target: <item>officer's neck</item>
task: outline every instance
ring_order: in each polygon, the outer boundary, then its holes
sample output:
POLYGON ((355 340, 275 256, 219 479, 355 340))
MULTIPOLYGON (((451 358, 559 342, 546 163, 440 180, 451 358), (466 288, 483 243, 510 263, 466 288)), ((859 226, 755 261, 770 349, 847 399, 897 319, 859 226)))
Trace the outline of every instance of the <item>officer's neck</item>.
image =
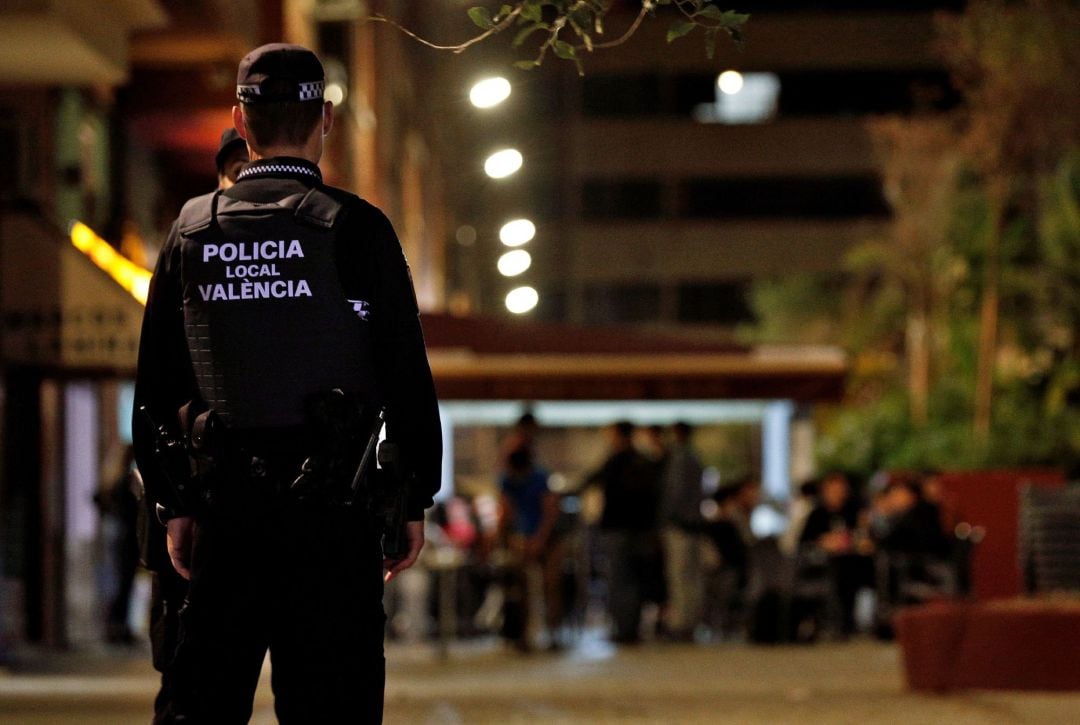
POLYGON ((304 159, 317 166, 323 153, 323 136, 317 128, 302 144, 293 144, 283 143, 273 144, 258 148, 253 148, 249 142, 249 161, 278 157, 288 157, 304 159))
POLYGON ((249 147, 249 160, 254 161, 278 157, 287 157, 304 159, 317 166, 321 157, 321 153, 313 153, 307 146, 283 145, 276 145, 257 150, 249 147))

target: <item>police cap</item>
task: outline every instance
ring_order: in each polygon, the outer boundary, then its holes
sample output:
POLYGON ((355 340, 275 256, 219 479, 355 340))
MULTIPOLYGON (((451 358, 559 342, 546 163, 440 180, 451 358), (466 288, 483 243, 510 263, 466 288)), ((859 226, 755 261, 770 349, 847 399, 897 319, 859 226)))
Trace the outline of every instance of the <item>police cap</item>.
POLYGON ((219 173, 224 171, 224 165, 227 158, 235 149, 246 146, 246 142, 242 139, 236 129, 231 127, 221 133, 218 150, 215 156, 215 161, 217 169, 219 173))
POLYGON ((314 52, 300 45, 281 43, 272 43, 260 47, 248 53, 240 62, 237 79, 237 98, 243 104, 314 101, 323 99, 325 78, 323 66, 314 52))

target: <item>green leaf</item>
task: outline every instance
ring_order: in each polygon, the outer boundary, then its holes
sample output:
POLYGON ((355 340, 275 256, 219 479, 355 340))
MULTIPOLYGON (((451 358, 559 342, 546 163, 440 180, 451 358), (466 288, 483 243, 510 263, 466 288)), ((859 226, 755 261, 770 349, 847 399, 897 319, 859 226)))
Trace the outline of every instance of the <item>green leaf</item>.
POLYGON ((523 60, 514 62, 514 66, 520 69, 527 70, 531 70, 535 68, 538 64, 535 60, 523 60))
POLYGON ((716 39, 719 28, 711 28, 706 31, 706 36, 705 45, 707 58, 711 60, 715 57, 716 45, 716 39))
POLYGON ((740 28, 725 28, 734 43, 739 50, 742 50, 744 45, 744 37, 740 28))
POLYGON ((672 24, 667 33, 667 42, 670 43, 679 38, 683 37, 693 30, 696 24, 690 21, 680 20, 672 24))
POLYGON ((554 43, 553 50, 556 56, 562 59, 572 60, 576 59, 576 51, 574 46, 566 41, 559 40, 554 43))
POLYGON ((512 45, 519 48, 531 34, 539 30, 548 30, 549 26, 544 23, 537 23, 524 28, 518 32, 513 41, 512 45))
POLYGON ((736 11, 724 11, 718 19, 723 26, 729 28, 736 28, 740 27, 748 22, 750 18, 749 14, 734 12, 736 11))
POLYGON ((714 20, 720 20, 723 14, 719 7, 711 4, 705 6, 694 14, 694 17, 701 17, 714 20))
POLYGON ((738 27, 745 24, 749 19, 751 15, 732 11, 722 11, 716 6, 711 4, 705 6, 694 14, 694 18, 702 18, 716 21, 720 26, 727 27, 738 27))
POLYGON ((513 7, 508 4, 503 4, 493 20, 498 22, 503 20, 509 16, 513 11, 513 7))
POLYGON ((542 22, 542 4, 538 1, 527 1, 522 5, 520 17, 527 21, 538 22, 542 22))
POLYGON ((591 11, 582 7, 571 10, 568 16, 571 23, 579 28, 585 28, 591 26, 593 15, 591 11))
POLYGON ((494 27, 494 22, 491 16, 490 9, 480 6, 470 8, 467 12, 469 17, 475 25, 483 29, 489 29, 494 27))

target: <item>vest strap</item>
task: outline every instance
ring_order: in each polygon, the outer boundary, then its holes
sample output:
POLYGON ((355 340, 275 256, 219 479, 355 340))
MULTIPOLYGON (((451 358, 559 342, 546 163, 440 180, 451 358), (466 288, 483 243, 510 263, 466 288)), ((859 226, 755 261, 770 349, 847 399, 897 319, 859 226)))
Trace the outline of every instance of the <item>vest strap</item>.
POLYGON ((217 204, 221 191, 219 190, 212 193, 193 198, 186 203, 182 209, 178 218, 178 230, 181 235, 190 237, 209 229, 216 224, 216 216, 217 204))
MULTIPOLYGON (((315 186, 302 196, 293 195, 273 204, 245 202, 230 202, 226 211, 236 212, 277 206, 287 208, 295 206, 294 216, 300 222, 323 229, 332 229, 337 222, 344 204, 315 186)), ((191 237, 207 230, 216 225, 221 190, 212 193, 193 198, 182 208, 178 221, 178 230, 181 235, 191 237)))
POLYGON ((298 220, 325 229, 332 229, 336 222, 344 205, 317 187, 314 187, 306 194, 296 207, 295 215, 298 220))

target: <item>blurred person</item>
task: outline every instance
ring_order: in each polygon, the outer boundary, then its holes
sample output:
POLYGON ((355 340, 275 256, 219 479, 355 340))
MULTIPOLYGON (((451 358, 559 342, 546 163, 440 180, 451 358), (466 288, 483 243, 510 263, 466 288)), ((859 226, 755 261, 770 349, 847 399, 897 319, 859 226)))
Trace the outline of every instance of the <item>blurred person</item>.
POLYGON ((609 454, 604 464, 587 478, 587 485, 599 488, 603 495, 603 507, 599 523, 599 532, 607 570, 608 604, 613 626, 613 641, 619 644, 634 644, 640 641, 642 607, 646 599, 650 582, 656 578, 659 565, 659 550, 657 533, 659 493, 654 465, 634 448, 633 439, 635 426, 628 421, 621 421, 608 428, 609 454))
POLYGON ((797 554, 802 533, 805 527, 806 520, 817 504, 817 496, 819 485, 819 481, 813 479, 804 482, 799 487, 788 508, 787 517, 788 522, 785 530, 781 535, 778 543, 781 551, 787 556, 792 557, 797 554))
POLYGON ((936 505, 924 499, 918 478, 900 475, 888 483, 877 504, 877 515, 873 532, 877 545, 882 549, 889 552, 933 556, 947 555, 948 541, 942 529, 940 511, 936 505))
POLYGON ((875 502, 871 531, 877 549, 878 589, 877 635, 888 640, 893 636, 892 618, 897 608, 924 600, 949 584, 941 576, 951 576, 952 570, 947 561, 949 554, 949 539, 942 530, 940 513, 936 507, 923 499, 921 485, 917 477, 906 474, 893 474, 875 502))
POLYGON ((749 551, 758 541, 749 524, 753 511, 760 501, 760 482, 754 477, 744 477, 729 485, 720 487, 714 495, 718 514, 706 527, 706 533, 715 546, 725 566, 732 567, 740 573, 739 580, 741 585, 745 585, 749 551))
POLYGON ((234 128, 228 128, 221 133, 218 150, 215 156, 218 183, 217 190, 225 190, 231 188, 236 182, 240 173, 249 161, 249 156, 246 142, 234 128))
POLYGON ((942 532, 947 535, 954 531, 959 521, 956 508, 956 502, 954 498, 949 496, 942 482, 942 473, 937 470, 928 470, 922 473, 920 484, 921 498, 928 512, 935 509, 941 526, 942 532))
POLYGON ((444 532, 448 542, 460 550, 467 551, 471 550, 479 538, 478 524, 473 518, 471 506, 467 500, 459 496, 453 496, 446 503, 444 509, 444 521, 438 522, 444 532))
MULTIPOLYGON (((657 634, 666 637, 668 617, 667 610, 669 603, 668 578, 666 572, 666 560, 664 556, 661 535, 662 520, 658 511, 656 529, 657 553, 655 562, 646 568, 649 573, 643 584, 643 597, 645 602, 655 604, 657 608, 655 625, 657 634)), ((653 424, 642 429, 639 439, 639 450, 651 465, 652 487, 656 492, 658 497, 662 496, 663 478, 670 454, 668 443, 663 425, 653 424)))
MULTIPOLYGON (((170 703, 182 697, 179 689, 186 680, 175 672, 174 655, 180 631, 179 612, 183 605, 188 592, 188 582, 173 566, 168 557, 166 542, 166 528, 158 520, 154 511, 148 511, 143 518, 144 525, 140 535, 146 539, 141 545, 143 566, 151 573, 150 636, 153 665, 162 674, 162 683, 155 710, 164 713, 170 709, 170 703)), ((218 192, 230 189, 236 182, 237 176, 249 159, 247 145, 236 130, 230 127, 221 133, 215 160, 218 192)))
POLYGON ((827 558, 827 571, 839 609, 841 638, 855 632, 855 602, 859 590, 873 585, 873 572, 872 547, 866 535, 864 516, 865 508, 853 494, 848 478, 841 473, 836 472, 826 475, 820 485, 817 504, 808 516, 800 538, 801 547, 822 552, 827 558))
POLYGON ((536 606, 542 602, 550 629, 554 632, 559 620, 552 622, 550 616, 555 608, 555 601, 547 602, 548 587, 544 586, 543 567, 547 559, 558 514, 558 500, 548 487, 548 472, 536 466, 531 451, 524 446, 509 454, 506 465, 507 472, 501 477, 500 486, 503 513, 501 527, 513 558, 509 577, 504 627, 504 635, 523 651, 529 651, 535 644, 536 606))
POLYGON ((539 430, 539 425, 534 415, 530 412, 525 412, 518 419, 504 438, 500 446, 501 463, 505 466, 511 454, 520 449, 527 449, 531 454, 535 454, 536 437, 539 430))
POLYGON ((139 562, 139 499, 136 492, 133 452, 131 446, 126 446, 123 455, 121 473, 111 485, 99 491, 94 498, 105 524, 104 528, 108 540, 109 558, 116 590, 107 610, 106 629, 106 641, 113 644, 132 645, 137 641, 129 625, 129 618, 135 578, 139 562))
POLYGON ((746 476, 720 488, 714 493, 715 513, 706 523, 704 529, 705 537, 718 561, 718 566, 710 578, 710 624, 723 635, 738 631, 744 622, 748 607, 751 603, 745 600, 750 579, 751 553, 758 541, 750 526, 750 517, 760 501, 760 483, 756 477, 746 476))
POLYGON ((325 73, 316 55, 304 47, 278 43, 256 48, 239 63, 233 120, 252 157, 231 188, 188 201, 159 255, 142 326, 135 397, 134 444, 148 498, 167 527, 167 548, 172 565, 189 583, 175 655, 177 672, 190 679, 158 722, 247 723, 265 653, 272 652, 275 711, 281 723, 381 722, 385 678, 383 584, 415 564, 424 543, 424 514, 438 489, 441 470, 441 424, 408 267, 392 225, 378 209, 348 192, 324 185, 318 163, 333 122, 332 104, 323 100, 325 73), (368 515, 368 492, 397 471, 408 487, 390 484, 401 502, 401 525, 378 529, 368 515), (387 443, 398 446, 400 466, 360 469, 365 442, 380 428, 379 409, 385 409, 387 443), (168 465, 156 454, 160 425, 170 441, 183 437, 197 470, 168 465), (233 282, 235 260, 261 260, 243 267, 252 280, 233 282), (365 485, 355 507, 354 473, 365 485), (380 546, 395 539, 403 541, 403 549, 380 546))
POLYGON ((740 542, 747 548, 751 548, 758 540, 751 526, 751 519, 754 511, 761 502, 761 481, 756 477, 748 476, 739 480, 731 486, 730 493, 721 505, 721 512, 724 518, 732 524, 739 537, 740 542))
POLYGON ((641 441, 643 454, 657 465, 658 470, 662 471, 666 464, 669 452, 669 447, 665 435, 665 431, 662 425, 654 424, 648 426, 642 430, 641 441))
POLYGON ((692 444, 692 427, 684 422, 677 422, 672 428, 674 442, 669 451, 662 471, 660 516, 666 580, 669 598, 666 623, 667 635, 677 641, 691 641, 702 614, 704 577, 701 555, 703 520, 701 512, 703 466, 692 444))

